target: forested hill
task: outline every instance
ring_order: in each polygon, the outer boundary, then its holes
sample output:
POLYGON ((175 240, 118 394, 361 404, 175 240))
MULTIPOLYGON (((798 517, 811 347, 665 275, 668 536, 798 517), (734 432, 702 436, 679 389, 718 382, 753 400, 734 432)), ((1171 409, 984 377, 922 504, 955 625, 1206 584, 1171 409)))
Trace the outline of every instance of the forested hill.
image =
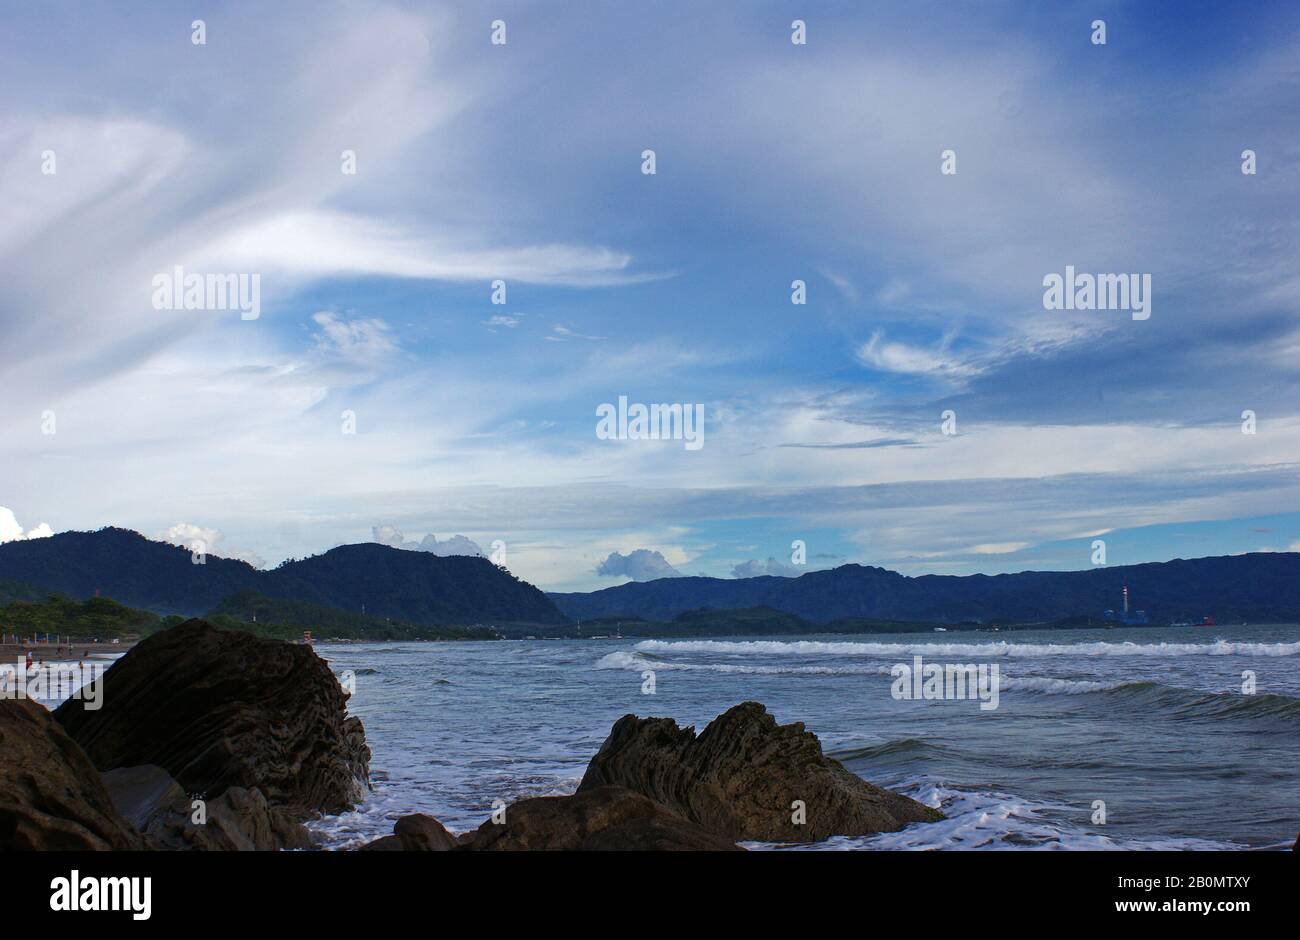
POLYGON ((1144 610, 1154 622, 1199 621, 1208 614, 1220 621, 1238 620, 1294 622, 1300 620, 1300 553, 1257 553, 1062 572, 1028 572, 994 575, 908 577, 889 570, 852 564, 790 578, 768 576, 743 579, 684 577, 635 582, 588 593, 553 593, 549 595, 563 613, 574 619, 627 616, 663 622, 689 610, 768 607, 822 624, 844 618, 945 622, 980 620, 1045 621, 1080 615, 1099 616, 1104 609, 1122 607, 1122 587, 1129 586, 1132 608, 1144 610))
POLYGON ((407 551, 376 544, 345 545, 306 559, 291 561, 271 571, 260 571, 244 562, 207 555, 203 564, 196 564, 189 550, 117 527, 91 532, 68 532, 41 539, 16 541, 0 545, 0 577, 82 600, 98 592, 127 605, 163 614, 202 615, 236 593, 250 591, 271 598, 285 598, 419 624, 463 624, 507 622, 562 623, 566 619, 540 590, 481 557, 461 556, 440 557, 426 552, 407 551))

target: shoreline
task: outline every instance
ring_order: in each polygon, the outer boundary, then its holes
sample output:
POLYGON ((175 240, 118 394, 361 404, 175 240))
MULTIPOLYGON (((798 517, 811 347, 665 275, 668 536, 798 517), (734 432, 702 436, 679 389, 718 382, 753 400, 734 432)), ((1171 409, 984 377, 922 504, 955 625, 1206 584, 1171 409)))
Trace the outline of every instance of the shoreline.
POLYGON ((107 659, 125 653, 135 646, 137 641, 125 642, 118 644, 75 641, 71 643, 29 643, 25 644, 0 643, 0 662, 10 662, 16 659, 25 659, 27 653, 31 653, 34 662, 45 662, 87 659, 107 659))

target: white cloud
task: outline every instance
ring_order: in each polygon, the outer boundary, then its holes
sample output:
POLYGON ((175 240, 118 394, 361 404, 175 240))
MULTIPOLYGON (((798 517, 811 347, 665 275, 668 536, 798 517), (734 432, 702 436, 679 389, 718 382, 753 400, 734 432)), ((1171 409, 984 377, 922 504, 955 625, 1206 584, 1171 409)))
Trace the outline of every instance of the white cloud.
POLYGON ((936 350, 894 341, 886 341, 882 329, 872 332, 871 339, 856 350, 857 357, 863 364, 879 370, 897 373, 962 377, 978 374, 980 367, 948 353, 946 340, 936 350))
POLYGON ((984 543, 973 546, 969 549, 973 554, 986 555, 1010 554, 1021 550, 1029 546, 1031 542, 1007 542, 1003 543, 984 543))
POLYGON ((312 319, 321 329, 316 338, 318 349, 350 358, 373 360, 397 349, 388 324, 377 318, 344 319, 329 311, 321 311, 313 315, 312 319))
POLYGON ((620 577, 638 581, 648 581, 663 578, 681 577, 683 575, 669 563, 662 553, 656 550, 637 549, 625 555, 616 551, 609 554, 596 568, 596 574, 605 577, 620 577))
POLYGON ((244 561, 256 568, 264 568, 266 563, 256 552, 242 550, 226 546, 219 547, 224 540, 224 536, 220 529, 182 522, 171 526, 159 536, 159 540, 168 542, 195 552, 244 561))
POLYGON ((551 341, 561 342, 570 338, 591 341, 599 341, 608 338, 601 336, 585 335, 577 332, 563 325, 557 324, 552 327, 552 334, 544 338, 551 341))
POLYGON ((372 527, 372 540, 378 543, 405 550, 427 552, 441 557, 456 556, 471 556, 486 557, 480 546, 473 540, 463 535, 458 534, 440 542, 434 534, 427 534, 418 542, 406 539, 402 531, 391 525, 377 525, 372 527))
POLYGON ((465 235, 402 226, 395 223, 334 210, 317 209, 286 212, 234 231, 204 250, 204 265, 221 270, 271 271, 312 278, 372 275, 452 281, 488 281, 497 278, 528 283, 593 287, 640 282, 658 276, 631 272, 632 255, 602 247, 556 244, 464 248, 465 235))
POLYGON ((51 527, 46 523, 41 523, 30 530, 24 531, 23 527, 19 524, 13 511, 0 505, 0 543, 23 540, 29 540, 43 538, 53 535, 51 527))
MULTIPOLYGON (((435 520, 452 531, 497 532, 510 539, 512 565, 542 585, 598 586, 590 570, 622 545, 654 544, 677 566, 670 522, 725 525, 763 513, 862 531, 863 557, 949 558, 1141 521, 1182 521, 1289 506, 1290 484, 1277 472, 1300 448, 1300 426, 1258 404, 1263 434, 1143 422, 1141 390, 1097 379, 1096 395, 1118 403, 1106 420, 1068 426, 959 408, 961 434, 940 440, 937 415, 896 419, 888 376, 842 377, 824 362, 787 355, 788 322, 705 280, 710 269, 734 285, 753 268, 727 269, 701 240, 734 233, 801 233, 774 247, 806 252, 845 296, 901 309, 865 343, 847 313, 830 340, 799 324, 809 342, 855 340, 862 363, 895 376, 992 382, 1005 355, 1034 357, 1119 327, 1118 321, 1043 315, 1039 278, 1067 261, 1120 270, 1227 273, 1283 306, 1300 294, 1291 266, 1295 230, 1248 199, 1280 199, 1285 173, 1244 180, 1211 149, 1246 125, 1274 154, 1291 152, 1294 128, 1257 119, 1284 110, 1295 43, 1287 43, 1260 82, 1233 81, 1232 61, 1171 97, 1170 141, 1200 147, 1178 166, 1134 163, 1112 144, 1141 130, 1148 110, 1121 88, 1091 117, 1058 108, 1071 83, 1029 31, 985 48, 978 16, 923 37, 895 35, 896 22, 836 43, 792 73, 761 53, 740 55, 703 86, 672 54, 710 31, 642 44, 644 69, 555 54, 591 38, 539 27, 517 53, 483 67, 450 8, 421 12, 359 0, 306 19, 280 10, 229 11, 228 34, 255 24, 282 55, 235 43, 217 73, 194 68, 192 46, 157 42, 167 18, 139 17, 76 62, 45 62, 50 32, 14 50, 13 74, 39 77, 12 92, 0 129, 0 331, 10 352, 0 426, 0 472, 11 500, 39 517, 158 530, 177 518, 202 518, 279 558, 361 538, 372 519, 435 520), (677 450, 601 446, 590 435, 589 406, 644 378, 707 404, 708 446, 685 461, 677 450), (255 325, 149 309, 149 276, 174 264, 265 273, 264 318, 255 325), (541 358, 445 345, 423 362, 413 334, 448 307, 472 324, 487 317, 487 283, 498 276, 512 281, 511 312, 487 319, 488 328, 567 322, 541 358), (623 151, 648 112, 662 116, 656 140, 712 207, 676 238, 650 235, 681 218, 679 200, 655 198, 632 209, 610 196, 647 183, 623 151), (659 310, 584 307, 553 291, 513 291, 513 286, 638 284, 644 265, 688 270, 704 290, 666 300, 659 310), (366 276, 431 282, 387 287, 440 293, 450 302, 383 307, 383 319, 321 310, 305 348, 281 318, 331 304, 338 280, 366 276), (208 101, 210 108, 170 107, 141 92, 136 66, 177 81, 176 101, 208 101), (961 341, 924 341, 965 310, 974 324, 961 341), (1124 505, 1133 484, 1163 474, 1179 484, 1124 505), (541 110, 525 91, 543 64, 553 93, 541 110), (59 176, 39 179, 32 154, 58 150, 59 176), (29 416, 56 407, 60 433, 44 439, 29 416), (942 178, 937 153, 956 143, 961 174, 942 178), (866 439, 918 439, 918 447, 836 448, 866 439), (404 357, 389 370, 355 368, 393 351, 400 335, 404 357), (358 149, 359 175, 339 174, 340 148, 358 149), (1218 100, 1249 103, 1232 134, 1221 124, 1241 109, 1205 106, 1218 100), (360 433, 340 436, 338 413, 356 409, 360 433), (1203 177, 1196 201, 1179 200, 1189 174, 1203 177), (580 344, 577 329, 619 341, 580 344), (869 98, 839 94, 846 87, 873 87, 869 98), (828 449, 775 447, 785 441, 819 443, 828 449), (66 487, 65 466, 79 468, 78 487, 66 487), (309 287, 312 307, 290 303, 309 287)), ((1176 324, 1207 317, 1193 306, 1147 325, 1177 347, 1176 324)), ((1281 368, 1295 361, 1300 335, 1285 336, 1266 352, 1281 368)), ((1194 386, 1250 371, 1206 368, 1194 386)), ((613 12, 592 15, 592 30, 624 26, 613 12)), ((770 293, 787 313, 784 272, 770 293)), ((734 13, 738 30, 763 28, 734 13)))
POLYGON ((219 530, 190 523, 176 523, 159 536, 160 539, 183 547, 190 548, 196 543, 201 543, 205 546, 205 550, 211 550, 222 539, 222 534, 219 530))

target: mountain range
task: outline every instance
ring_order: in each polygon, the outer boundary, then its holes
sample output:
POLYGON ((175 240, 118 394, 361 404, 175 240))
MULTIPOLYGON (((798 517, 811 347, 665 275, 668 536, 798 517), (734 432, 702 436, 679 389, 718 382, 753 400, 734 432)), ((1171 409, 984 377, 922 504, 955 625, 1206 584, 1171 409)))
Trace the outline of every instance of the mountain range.
POLYGON ((1071 571, 959 576, 933 575, 910 577, 881 568, 851 564, 790 578, 767 576, 739 579, 680 577, 630 583, 588 593, 545 593, 482 557, 437 555, 371 543, 346 545, 263 572, 244 562, 208 555, 198 565, 189 550, 123 529, 110 528, 0 544, 0 595, 28 600, 43 590, 79 600, 101 595, 160 615, 201 616, 214 610, 239 617, 257 609, 336 610, 414 625, 566 625, 573 621, 638 619, 649 623, 675 621, 693 611, 733 612, 732 619, 757 616, 739 612, 764 610, 765 629, 775 629, 772 615, 791 615, 814 627, 838 621, 969 623, 974 621, 1049 622, 1121 608, 1123 587, 1128 586, 1133 610, 1144 610, 1152 622, 1199 621, 1207 614, 1222 622, 1243 620, 1294 622, 1300 620, 1300 553, 1260 553, 1071 571))
POLYGON ((1219 620, 1300 621, 1300 553, 1255 553, 1073 571, 956 576, 932 575, 909 577, 886 569, 850 564, 793 578, 766 576, 742 579, 681 577, 629 583, 589 593, 552 593, 548 595, 565 615, 578 620, 624 616, 664 622, 690 610, 769 608, 819 623, 855 618, 949 623, 976 620, 990 621, 1047 622, 1079 615, 1100 616, 1104 609, 1122 609, 1122 589, 1128 585, 1132 609, 1145 611, 1152 622, 1201 621, 1207 614, 1219 620))

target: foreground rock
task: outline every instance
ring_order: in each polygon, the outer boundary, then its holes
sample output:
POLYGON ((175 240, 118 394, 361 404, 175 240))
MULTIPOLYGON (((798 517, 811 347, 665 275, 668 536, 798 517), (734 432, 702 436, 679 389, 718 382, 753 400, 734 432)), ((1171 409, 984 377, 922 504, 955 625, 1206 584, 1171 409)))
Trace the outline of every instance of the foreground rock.
POLYGON ((230 796, 230 806, 256 813, 259 798, 291 819, 343 811, 359 800, 368 784, 369 753, 360 720, 346 716, 346 696, 327 664, 310 648, 218 629, 203 621, 192 620, 144 639, 104 674, 103 708, 90 712, 74 699, 59 706, 54 715, 102 771, 152 764, 164 768, 186 793, 200 795, 212 805, 232 787, 249 792, 230 796))
POLYGON ((693 728, 680 729, 672 719, 625 716, 619 720, 588 767, 577 793, 612 785, 636 791, 710 831, 738 841, 815 842, 836 835, 854 836, 897 830, 910 823, 944 819, 939 812, 905 796, 871 785, 822 753, 819 740, 800 723, 779 726, 760 703, 748 702, 735 706, 709 724, 697 738, 693 728), (803 801, 805 823, 795 823, 796 801, 803 801))
POLYGON ((733 841, 711 833, 641 795, 618 787, 593 787, 569 797, 545 797, 523 800, 506 807, 505 823, 486 822, 464 843, 463 848, 470 851, 739 851, 733 841))
POLYGON ((360 851, 449 851, 457 847, 457 839, 435 818, 422 814, 414 814, 399 818, 395 823, 393 835, 383 837, 361 847, 360 851))
POLYGON ((0 700, 0 851, 72 851, 142 849, 143 842, 124 818, 117 812, 91 760, 42 706, 29 700, 0 700))
POLYGON ((151 765, 111 770, 103 774, 103 782, 117 810, 142 836, 148 848, 157 850, 266 851, 288 848, 312 848, 313 844, 307 829, 276 807, 269 805, 260 790, 231 787, 214 799, 202 801, 199 806, 163 768, 151 765))

